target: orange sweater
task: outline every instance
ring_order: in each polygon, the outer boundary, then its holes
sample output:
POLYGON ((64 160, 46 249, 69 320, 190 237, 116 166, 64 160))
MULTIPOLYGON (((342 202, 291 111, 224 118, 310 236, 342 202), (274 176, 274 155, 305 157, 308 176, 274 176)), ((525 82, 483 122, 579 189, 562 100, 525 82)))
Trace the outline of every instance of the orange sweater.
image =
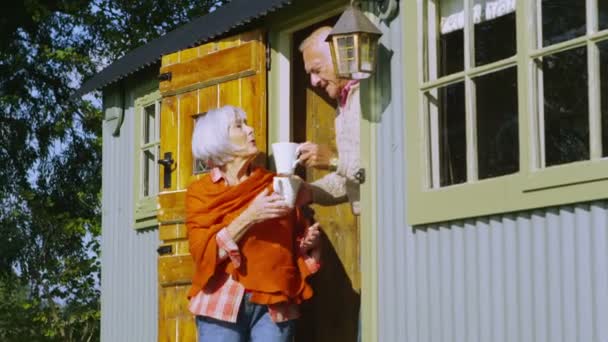
POLYGON ((253 293, 250 301, 260 304, 273 304, 283 302, 298 303, 312 297, 312 289, 305 280, 310 274, 296 246, 296 237, 299 232, 303 232, 306 226, 306 220, 297 209, 285 217, 266 221, 251 226, 238 243, 241 255, 241 266, 236 270, 232 263, 225 261, 218 264, 218 248, 215 237, 218 232, 227 226, 248 207, 251 202, 263 189, 268 188, 272 191, 272 181, 274 174, 266 170, 259 168, 252 171, 251 175, 243 182, 235 186, 228 186, 221 182, 214 183, 208 174, 189 187, 186 196, 186 221, 190 250, 196 267, 188 297, 192 297, 205 287, 215 273, 227 273, 253 293))

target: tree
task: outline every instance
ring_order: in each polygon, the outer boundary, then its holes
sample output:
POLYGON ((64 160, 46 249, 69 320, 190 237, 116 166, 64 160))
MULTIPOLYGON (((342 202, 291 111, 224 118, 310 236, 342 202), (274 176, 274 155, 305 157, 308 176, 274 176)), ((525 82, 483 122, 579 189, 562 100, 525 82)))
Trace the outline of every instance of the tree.
POLYGON ((0 341, 48 341, 97 340, 99 335, 99 257, 101 158, 101 119, 99 94, 75 100, 70 97, 84 80, 129 51, 220 5, 223 1, 166 0, 162 1, 140 0, 30 0, 19 2, 1 2, 0 7, 0 147, 0 276, 0 341))

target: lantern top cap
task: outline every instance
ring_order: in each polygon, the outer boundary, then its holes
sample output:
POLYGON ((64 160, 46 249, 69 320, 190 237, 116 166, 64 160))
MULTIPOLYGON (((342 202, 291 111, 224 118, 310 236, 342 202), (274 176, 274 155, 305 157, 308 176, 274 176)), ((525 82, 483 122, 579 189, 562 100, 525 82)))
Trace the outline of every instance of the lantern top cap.
POLYGON ((330 41, 332 36, 337 35, 357 33, 366 33, 381 36, 382 32, 359 10, 350 5, 340 17, 334 26, 327 38, 326 41, 330 41))

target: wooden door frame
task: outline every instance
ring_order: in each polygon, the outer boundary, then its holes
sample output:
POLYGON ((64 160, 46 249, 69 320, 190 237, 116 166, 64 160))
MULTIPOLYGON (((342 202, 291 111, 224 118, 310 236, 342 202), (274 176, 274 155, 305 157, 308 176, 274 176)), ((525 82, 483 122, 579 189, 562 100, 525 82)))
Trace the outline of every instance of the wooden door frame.
MULTIPOLYGON (((269 41, 271 48, 270 58, 272 67, 268 75, 268 146, 275 142, 293 140, 292 122, 293 118, 291 88, 291 56, 298 51, 292 51, 292 34, 297 31, 333 16, 341 14, 348 5, 347 1, 339 0, 326 3, 308 11, 297 13, 293 17, 282 20, 269 27, 269 41)), ((378 300, 377 245, 377 210, 375 206, 377 195, 377 191, 374 153, 377 149, 377 138, 375 132, 375 124, 363 118, 360 123, 361 153, 361 164, 367 171, 367 180, 361 187, 360 241, 361 269, 361 310, 362 340, 365 342, 378 341, 378 311, 377 306, 378 300)), ((371 93, 367 97, 374 95, 373 87, 362 87, 371 93)))

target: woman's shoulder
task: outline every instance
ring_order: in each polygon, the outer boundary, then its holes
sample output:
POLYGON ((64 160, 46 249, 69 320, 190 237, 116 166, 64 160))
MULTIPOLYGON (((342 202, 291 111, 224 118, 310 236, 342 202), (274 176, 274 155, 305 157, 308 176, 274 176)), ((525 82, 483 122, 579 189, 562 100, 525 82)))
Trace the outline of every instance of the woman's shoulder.
MULTIPOLYGON (((209 173, 203 175, 197 180, 193 182, 188 186, 187 191, 188 193, 207 194, 211 194, 209 195, 220 193, 230 189, 233 187, 227 187, 223 181, 219 180, 214 181, 213 176, 209 173)), ((256 167, 252 171, 249 181, 254 183, 261 182, 265 183, 270 181, 277 174, 263 167, 256 167)))
POLYGON ((188 192, 201 190, 208 189, 213 185, 214 185, 211 175, 207 173, 201 176, 198 180, 192 182, 187 188, 188 192))

